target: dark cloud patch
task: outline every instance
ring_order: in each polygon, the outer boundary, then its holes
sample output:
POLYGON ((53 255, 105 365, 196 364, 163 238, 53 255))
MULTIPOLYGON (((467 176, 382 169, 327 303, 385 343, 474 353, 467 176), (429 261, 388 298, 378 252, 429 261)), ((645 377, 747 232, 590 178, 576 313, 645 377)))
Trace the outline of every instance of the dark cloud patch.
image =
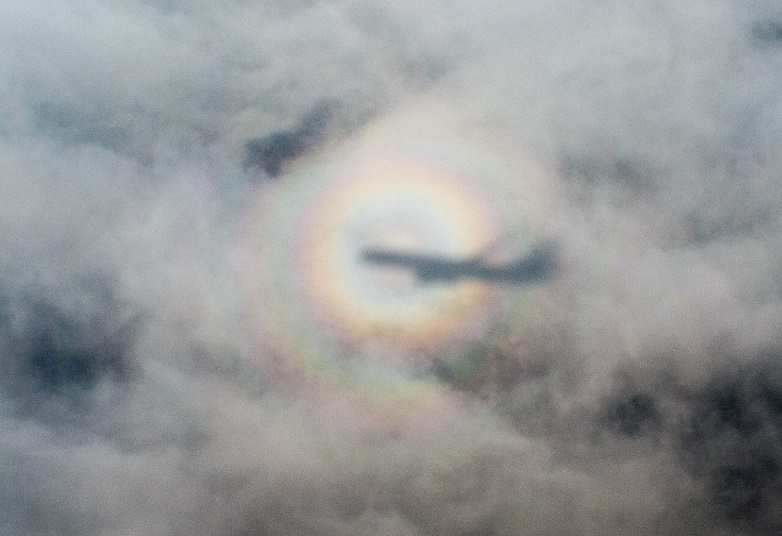
POLYGON ((434 377, 458 390, 478 390, 485 382, 493 364, 497 357, 497 352, 487 345, 475 345, 470 348, 463 350, 461 354, 454 358, 437 363, 433 368, 434 377))
POLYGON ((692 395, 692 412, 681 417, 681 441, 687 465, 697 474, 705 478, 713 500, 713 506, 733 522, 759 533, 775 533, 782 530, 782 415, 782 370, 777 363, 766 366, 748 368, 713 380, 702 390, 692 395))
POLYGON ((640 157, 628 156, 618 156, 611 158, 593 153, 567 153, 560 158, 561 165, 564 174, 579 180, 591 186, 610 185, 636 194, 651 191, 655 186, 653 170, 640 157))
POLYGON ((696 502, 699 515, 712 515, 736 529, 741 529, 753 534, 777 533, 782 529, 782 434, 782 367, 773 361, 764 360, 736 371, 714 376, 699 387, 687 387, 679 383, 657 382, 657 389, 633 389, 626 380, 619 381, 618 393, 608 398, 595 423, 603 441, 610 434, 625 441, 628 448, 641 447, 662 452, 668 445, 672 447, 681 469, 703 483, 706 494, 696 502))
POLYGON ((61 139, 73 144, 94 144, 119 151, 124 151, 133 140, 132 135, 122 127, 113 115, 110 109, 97 103, 91 103, 90 109, 76 109, 67 107, 64 103, 45 102, 36 107, 35 114, 37 128, 51 136, 61 139))
POLYGON ((750 237, 771 227, 775 222, 772 209, 761 209, 751 211, 737 211, 733 213, 709 214, 702 211, 696 212, 691 212, 684 217, 685 227, 689 234, 688 238, 693 242, 703 244, 717 240, 740 240, 750 237))
POLYGON ((287 164, 317 147, 323 140, 328 128, 332 124, 340 106, 336 103, 321 103, 289 130, 276 131, 262 137, 248 141, 245 146, 245 156, 244 163, 246 167, 253 168, 261 171, 271 178, 277 177, 284 169, 287 164))
POLYGON ((782 45, 782 23, 771 20, 767 20, 758 22, 754 25, 752 33, 753 37, 759 42, 771 45, 782 45))
POLYGON ((102 285, 78 286, 73 292, 81 294, 64 301, 62 296, 48 295, 44 292, 18 291, 6 293, 0 301, 0 342, 2 346, 2 361, 5 372, 3 380, 10 392, 16 393, 22 412, 35 412, 39 405, 53 398, 81 408, 87 402, 92 391, 103 381, 124 383, 131 379, 134 367, 132 354, 139 321, 129 317, 113 294, 102 285))
POLYGON ((613 399, 606 405, 608 406, 599 419, 600 427, 631 438, 659 430, 661 417, 655 401, 649 394, 641 393, 628 393, 613 399))

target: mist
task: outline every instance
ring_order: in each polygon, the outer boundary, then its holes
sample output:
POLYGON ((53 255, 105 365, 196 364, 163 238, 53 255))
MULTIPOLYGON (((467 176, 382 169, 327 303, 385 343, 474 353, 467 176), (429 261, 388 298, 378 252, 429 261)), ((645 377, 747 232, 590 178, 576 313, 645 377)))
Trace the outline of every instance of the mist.
MULTIPOLYGON (((0 533, 7 535, 409 535, 770 534, 782 531, 782 362, 782 7, 763 1, 547 2, 242 0, 5 1, 0 6, 0 486, 0 533), (351 172, 371 186, 367 163, 410 165, 422 154, 447 171, 465 169, 488 214, 442 210, 450 222, 390 229, 386 213, 337 218, 346 191, 331 188, 351 172), (408 248, 421 241, 437 259, 480 260, 499 267, 546 245, 546 275, 512 286, 491 281, 422 281, 402 270, 362 265, 359 249, 378 245, 408 248), (314 238, 300 258, 324 255, 323 273, 275 256, 301 228, 314 238), (418 312, 437 299, 453 305, 455 318, 436 311, 418 312), (379 296, 384 303, 370 330, 364 318, 379 296), (495 212, 502 218, 501 232, 481 223, 495 212), (332 229, 346 229, 344 243, 325 240, 332 229), (361 234, 364 220, 384 229, 375 235, 361 234), (425 339, 415 330, 429 321, 425 339), (386 284, 378 295, 364 289, 386 284)), ((455 188, 452 199, 471 207, 472 190, 455 188)), ((411 209, 411 220, 428 218, 425 206, 411 209)))

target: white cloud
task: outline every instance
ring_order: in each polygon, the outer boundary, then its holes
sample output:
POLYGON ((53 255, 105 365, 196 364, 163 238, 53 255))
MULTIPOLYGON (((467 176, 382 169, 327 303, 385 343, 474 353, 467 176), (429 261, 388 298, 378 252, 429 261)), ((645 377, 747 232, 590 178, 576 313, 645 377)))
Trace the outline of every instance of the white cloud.
POLYGON ((782 430, 780 256, 780 184, 782 12, 771 2, 548 2, 376 1, 10 2, 0 5, 0 388, 0 531, 4 534, 547 534, 772 533, 782 527, 779 441, 782 430), (404 380, 377 394, 359 385, 323 386, 316 359, 292 361, 274 338, 260 340, 247 301, 256 282, 244 280, 242 240, 248 233, 249 207, 271 190, 293 187, 299 175, 376 144, 382 133, 445 132, 468 147, 491 146, 495 157, 524 180, 534 157, 538 182, 529 188, 537 224, 559 245, 557 275, 531 289, 527 310, 480 337, 471 332, 468 353, 425 356, 444 365, 427 385, 401 371, 404 380), (272 179, 247 163, 248 142, 281 134, 294 148, 280 154, 280 174, 272 179), (322 127, 306 130, 319 106, 332 111, 322 127))

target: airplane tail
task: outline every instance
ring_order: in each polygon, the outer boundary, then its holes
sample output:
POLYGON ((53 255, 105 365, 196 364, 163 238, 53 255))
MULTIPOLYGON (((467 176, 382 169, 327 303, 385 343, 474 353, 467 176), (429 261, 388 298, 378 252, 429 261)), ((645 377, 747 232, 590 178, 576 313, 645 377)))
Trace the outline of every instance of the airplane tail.
POLYGON ((557 252, 554 242, 547 242, 535 246, 532 250, 512 264, 509 270, 509 275, 528 281, 539 281, 547 279, 556 269, 557 261, 557 252))

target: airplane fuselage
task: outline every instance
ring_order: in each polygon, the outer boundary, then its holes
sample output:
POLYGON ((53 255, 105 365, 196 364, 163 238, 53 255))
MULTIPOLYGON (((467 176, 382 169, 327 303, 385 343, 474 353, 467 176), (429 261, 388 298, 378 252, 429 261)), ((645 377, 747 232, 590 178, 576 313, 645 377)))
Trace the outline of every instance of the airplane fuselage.
POLYGON ((469 279, 482 280, 497 282, 517 283, 530 279, 530 263, 528 259, 522 259, 506 265, 495 265, 487 263, 479 258, 469 258, 465 260, 450 259, 446 257, 431 255, 387 250, 369 249, 362 252, 362 259, 372 265, 406 268, 414 272, 417 278, 423 282, 440 281, 453 281, 469 279))

